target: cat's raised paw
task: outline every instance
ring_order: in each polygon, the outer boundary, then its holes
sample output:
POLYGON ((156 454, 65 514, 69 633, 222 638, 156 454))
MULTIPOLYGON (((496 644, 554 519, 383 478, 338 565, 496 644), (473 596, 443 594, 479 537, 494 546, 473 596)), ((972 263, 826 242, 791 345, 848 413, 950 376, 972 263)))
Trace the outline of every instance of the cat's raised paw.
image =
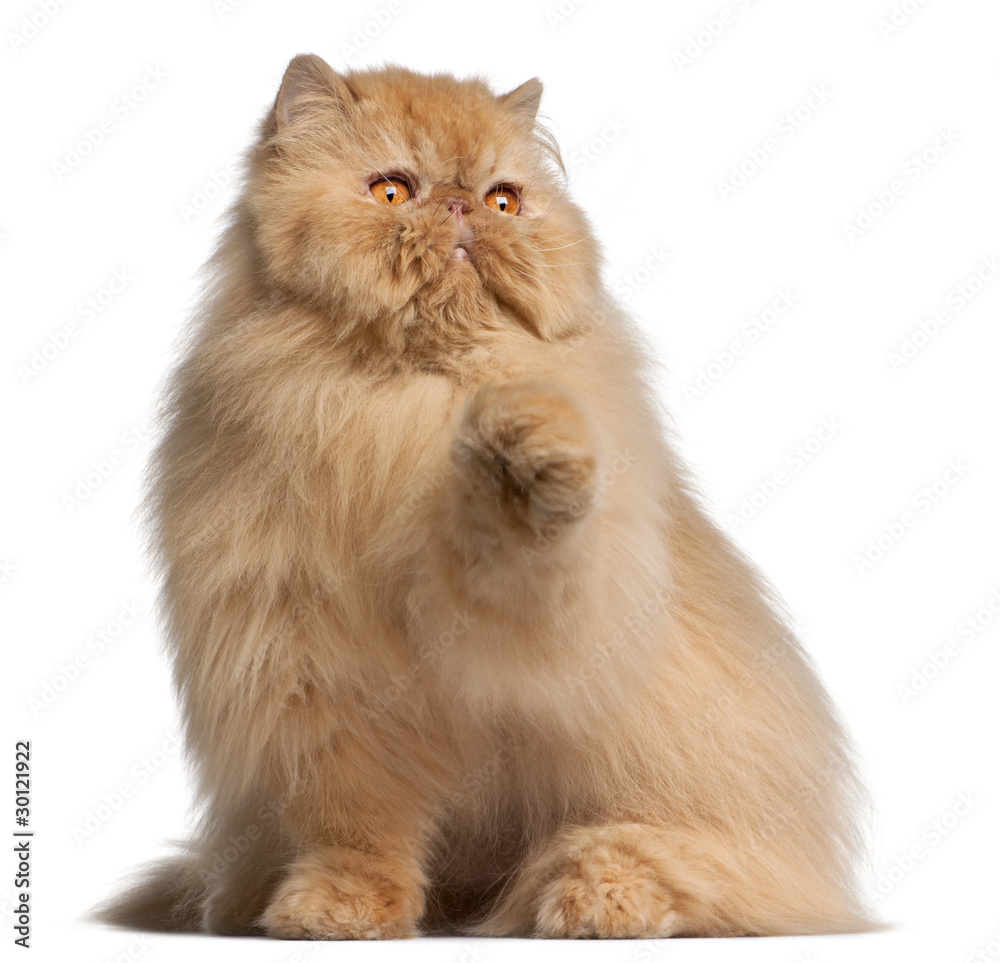
POLYGON ((541 381, 525 380, 511 383, 485 385, 468 401, 454 446, 455 464, 469 477, 474 487, 513 519, 536 529, 554 521, 565 525, 583 517, 593 504, 597 462, 593 438, 588 421, 573 401, 556 388, 541 381))
POLYGON ((407 938, 416 934, 416 920, 423 912, 423 896, 418 886, 393 879, 376 866, 361 868, 325 863, 313 857, 297 863, 263 915, 261 922, 269 936, 281 939, 312 940, 358 940, 407 938))

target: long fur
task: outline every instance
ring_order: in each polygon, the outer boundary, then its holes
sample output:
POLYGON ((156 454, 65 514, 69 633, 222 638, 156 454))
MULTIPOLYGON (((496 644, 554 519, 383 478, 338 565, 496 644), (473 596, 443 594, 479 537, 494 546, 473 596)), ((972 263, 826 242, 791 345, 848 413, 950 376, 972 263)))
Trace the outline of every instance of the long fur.
POLYGON ((213 286, 169 390, 166 435, 155 456, 148 507, 189 751, 197 766, 204 819, 188 851, 103 908, 102 918, 121 925, 310 938, 380 938, 435 931, 528 936, 631 936, 785 934, 863 930, 872 924, 858 891, 861 795, 848 742, 827 696, 767 583, 705 514, 657 412, 644 344, 600 282, 600 255, 582 209, 567 189, 552 140, 537 123, 538 81, 499 97, 483 83, 390 68, 338 75, 316 57, 295 58, 249 156, 245 187, 211 267, 213 286), (379 205, 366 191, 370 179, 386 172, 411 177, 416 197, 402 206, 379 205), (485 208, 482 198, 496 183, 520 187, 522 210, 513 217, 485 208))

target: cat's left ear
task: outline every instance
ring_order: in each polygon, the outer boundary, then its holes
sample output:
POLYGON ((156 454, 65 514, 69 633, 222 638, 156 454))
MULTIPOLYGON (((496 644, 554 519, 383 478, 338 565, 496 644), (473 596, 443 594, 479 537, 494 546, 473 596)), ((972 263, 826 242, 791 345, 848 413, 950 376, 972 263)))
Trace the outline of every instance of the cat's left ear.
POLYGON ((520 116, 527 127, 531 127, 534 125, 544 87, 538 78, 532 78, 513 90, 499 97, 500 102, 520 116))
POLYGON ((275 118, 279 131, 317 108, 328 107, 336 103, 343 105, 357 101, 357 96, 346 79, 334 72, 324 60, 316 55, 297 55, 287 66, 275 103, 275 118))

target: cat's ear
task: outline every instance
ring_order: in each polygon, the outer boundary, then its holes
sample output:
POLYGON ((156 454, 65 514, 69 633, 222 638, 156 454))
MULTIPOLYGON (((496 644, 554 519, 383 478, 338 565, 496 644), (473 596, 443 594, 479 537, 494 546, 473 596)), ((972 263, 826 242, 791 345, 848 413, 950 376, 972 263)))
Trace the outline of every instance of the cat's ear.
POLYGON ((537 78, 532 78, 513 90, 499 97, 499 101, 520 116, 525 124, 529 127, 533 126, 538 110, 543 89, 541 81, 537 78))
POLYGON ((345 105, 357 101, 357 96, 346 79, 335 73, 323 59, 312 54, 293 57, 286 70, 275 102, 275 118, 279 131, 302 117, 312 110, 339 103, 345 105))

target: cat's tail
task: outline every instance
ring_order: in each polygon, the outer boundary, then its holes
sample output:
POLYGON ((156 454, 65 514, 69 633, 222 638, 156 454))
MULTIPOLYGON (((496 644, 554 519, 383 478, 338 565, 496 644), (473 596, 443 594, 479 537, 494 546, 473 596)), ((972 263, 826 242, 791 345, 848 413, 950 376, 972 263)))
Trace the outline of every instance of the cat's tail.
POLYGON ((127 881, 121 891, 93 909, 87 918, 94 921, 134 930, 169 932, 200 932, 203 928, 202 919, 206 888, 193 853, 156 861, 139 871, 127 881))

